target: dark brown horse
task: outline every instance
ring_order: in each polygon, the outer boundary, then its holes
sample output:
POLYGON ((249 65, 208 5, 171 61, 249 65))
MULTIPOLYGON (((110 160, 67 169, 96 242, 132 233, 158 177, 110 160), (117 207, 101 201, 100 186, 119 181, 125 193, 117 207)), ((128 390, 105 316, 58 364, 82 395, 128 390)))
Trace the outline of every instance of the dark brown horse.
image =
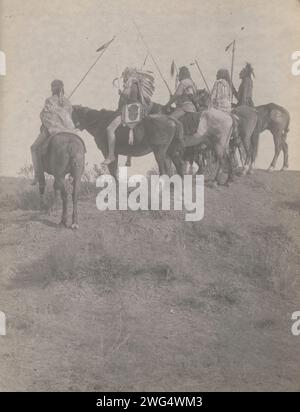
MULTIPOLYGON (((134 128, 134 145, 128 144, 129 136, 129 128, 121 126, 117 129, 116 134, 115 161, 108 166, 110 173, 117 178, 118 155, 138 157, 153 152, 161 175, 166 174, 170 174, 169 160, 172 160, 176 168, 178 174, 182 176, 183 172, 182 151, 183 153, 183 128, 180 122, 165 115, 158 114, 145 117, 141 123, 134 128)), ((105 158, 107 155, 107 134, 106 129, 115 114, 114 112, 106 110, 96 110, 80 106, 73 106, 73 121, 76 127, 82 130, 86 130, 94 137, 96 145, 101 151, 105 158)))
POLYGON ((275 147, 275 153, 272 161, 268 170, 273 171, 276 165, 277 160, 279 155, 282 149, 284 156, 284 160, 283 164, 282 171, 286 170, 288 167, 288 145, 286 142, 287 134, 289 130, 290 116, 288 111, 283 107, 273 103, 269 103, 269 104, 257 106, 256 109, 258 117, 258 121, 252 137, 254 157, 256 157, 258 149, 258 144, 260 133, 266 130, 268 130, 272 133, 275 147))
MULTIPOLYGON (((43 156, 43 168, 45 172, 54 176, 54 181, 55 199, 60 191, 63 207, 60 225, 67 227, 67 209, 68 197, 65 186, 65 177, 68 173, 72 176, 73 192, 72 191, 73 207, 72 222, 71 229, 78 229, 78 221, 77 204, 79 188, 82 174, 84 169, 85 159, 85 145, 81 138, 74 134, 65 132, 63 133, 58 133, 50 139, 45 153, 43 156)), ((39 188, 41 199, 41 207, 43 204, 43 197, 46 185, 44 173, 39 176, 39 188)))
MULTIPOLYGON (((203 145, 213 151, 216 165, 212 174, 214 184, 220 182, 218 178, 221 170, 227 161, 228 178, 226 184, 230 183, 232 179, 232 163, 229 151, 229 140, 231 133, 233 121, 230 116, 226 115, 222 112, 214 110, 209 111, 204 110, 206 101, 209 96, 204 90, 199 90, 197 98, 199 105, 203 109, 201 113, 191 113, 191 117, 187 119, 179 119, 183 124, 183 128, 185 132, 183 143, 185 148, 183 152, 183 160, 189 160, 190 157, 200 159, 200 156, 205 156, 205 152, 201 149, 203 145)), ((151 113, 163 113, 168 114, 170 119, 173 119, 171 113, 166 113, 166 108, 158 103, 153 103, 151 109, 151 113)), ((130 165, 131 159, 127 158, 126 165, 130 165)), ((204 171, 198 161, 199 171, 204 171)))

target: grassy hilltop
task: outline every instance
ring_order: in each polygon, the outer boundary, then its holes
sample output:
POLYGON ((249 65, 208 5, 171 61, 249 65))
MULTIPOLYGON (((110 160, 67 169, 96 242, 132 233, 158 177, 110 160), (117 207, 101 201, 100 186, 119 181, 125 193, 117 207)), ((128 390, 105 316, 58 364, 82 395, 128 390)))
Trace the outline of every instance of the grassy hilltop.
POLYGON ((83 187, 79 204, 80 229, 76 232, 58 228, 60 209, 51 216, 38 212, 38 192, 24 178, 0 178, 1 240, 0 310, 7 316, 7 335, 0 338, 0 390, 109 390, 113 391, 166 390, 300 390, 300 338, 291 334, 291 314, 300 309, 300 172, 272 173, 256 171, 254 175, 239 178, 230 188, 205 189, 205 216, 201 222, 184 222, 184 212, 147 212, 115 211, 99 212, 96 208, 94 191, 83 187))

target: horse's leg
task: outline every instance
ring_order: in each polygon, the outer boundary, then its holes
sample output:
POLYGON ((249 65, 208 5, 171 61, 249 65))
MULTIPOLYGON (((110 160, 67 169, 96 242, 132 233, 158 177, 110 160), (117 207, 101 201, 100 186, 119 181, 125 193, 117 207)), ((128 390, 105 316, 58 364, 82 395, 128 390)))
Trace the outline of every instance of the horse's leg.
POLYGON ((219 183, 219 177, 222 167, 222 162, 223 152, 222 148, 218 145, 216 145, 215 150, 217 166, 217 169, 215 177, 213 180, 213 186, 216 187, 219 183))
POLYGON ((72 223, 71 228, 73 229, 77 229, 79 228, 78 221, 78 217, 77 206, 78 196, 80 185, 80 179, 81 175, 80 171, 76 172, 75 176, 73 176, 74 180, 73 181, 73 185, 72 198, 73 204, 72 223))
POLYGON ((250 159, 250 163, 247 174, 253 174, 254 170, 253 172, 255 160, 256 155, 254 147, 252 145, 251 150, 250 159))
POLYGON ((63 204, 63 208, 62 215, 61 224, 67 227, 67 214, 68 198, 68 194, 67 194, 64 182, 61 188, 61 196, 63 204))
POLYGON ((168 176, 171 177, 171 170, 172 164, 172 160, 169 156, 168 154, 165 158, 165 169, 168 176))
MULTIPOLYGON (((182 177, 184 173, 184 163, 183 159, 184 149, 178 141, 174 140, 173 140, 167 152, 168 156, 167 159, 170 157, 170 158, 173 162, 175 166, 177 173, 182 177)), ((167 161, 166 166, 168 171, 169 166, 167 161)))
POLYGON ((131 156, 127 156, 126 162, 125 165, 127 167, 131 167, 131 161, 132 157, 131 156))
POLYGON ((231 184, 229 183, 233 183, 233 165, 234 157, 233 159, 234 154, 233 153, 229 151, 225 156, 227 160, 228 170, 228 176, 225 185, 228 186, 231 184))
POLYGON ((215 177, 212 182, 213 186, 213 187, 217 187, 218 183, 219 176, 221 169, 221 163, 219 158, 217 156, 216 164, 217 162, 217 169, 215 177))
POLYGON ((190 174, 192 173, 192 169, 193 161, 191 160, 184 160, 183 162, 183 166, 184 174, 190 174))
POLYGON ((163 175, 166 174, 165 161, 166 153, 166 149, 161 147, 162 146, 157 146, 153 148, 153 152, 158 166, 159 171, 159 175, 163 175))
POLYGON ((108 167, 110 174, 114 177, 115 177, 116 180, 118 180, 118 155, 115 155, 115 160, 108 165, 108 167))
POLYGON ((242 150, 242 146, 240 142, 238 145, 238 149, 241 165, 243 169, 244 166, 244 160, 242 150))
POLYGON ((275 148, 275 153, 273 159, 269 168, 268 171, 271 172, 275 169, 277 160, 281 150, 282 149, 281 134, 277 129, 276 131, 272 131, 275 148))
POLYGON ((45 176, 44 173, 40 175, 38 179, 39 181, 39 185, 40 203, 40 211, 43 211, 45 207, 44 200, 44 196, 46 184, 45 176))
POLYGON ((64 180, 64 176, 55 176, 54 187, 55 190, 59 190, 61 194, 62 201, 63 207, 61 220, 60 225, 63 226, 67 227, 67 208, 68 196, 65 187, 64 180))
POLYGON ((202 175, 204 171, 204 163, 203 152, 199 151, 198 155, 196 156, 195 161, 198 166, 198 169, 196 173, 198 175, 202 175))
POLYGON ((243 166, 242 173, 244 175, 247 173, 250 165, 251 153, 251 146, 250 137, 245 137, 247 138, 243 139, 243 144, 246 154, 246 158, 243 166))
POLYGON ((288 144, 286 142, 286 133, 283 133, 282 140, 282 148, 284 155, 284 161, 283 166, 281 170, 283 171, 287 170, 289 166, 288 163, 288 144))
POLYGON ((193 161, 194 156, 191 150, 192 149, 194 149, 191 147, 187 147, 189 148, 185 148, 183 152, 183 162, 184 174, 189 174, 189 169, 190 165, 193 161))
POLYGON ((55 185, 54 187, 54 200, 53 204, 49 207, 48 212, 49 216, 50 215, 56 211, 58 202, 58 197, 60 190, 61 189, 55 189, 55 185))

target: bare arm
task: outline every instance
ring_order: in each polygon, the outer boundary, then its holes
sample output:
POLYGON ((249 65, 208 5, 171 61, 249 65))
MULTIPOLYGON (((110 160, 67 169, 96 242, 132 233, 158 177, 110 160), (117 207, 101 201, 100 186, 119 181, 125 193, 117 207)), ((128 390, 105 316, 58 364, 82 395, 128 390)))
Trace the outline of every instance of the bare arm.
POLYGON ((169 106, 173 103, 176 102, 177 98, 177 97, 182 95, 184 91, 184 87, 182 83, 179 83, 179 84, 174 94, 175 95, 170 96, 169 103, 168 101, 167 106, 169 106))

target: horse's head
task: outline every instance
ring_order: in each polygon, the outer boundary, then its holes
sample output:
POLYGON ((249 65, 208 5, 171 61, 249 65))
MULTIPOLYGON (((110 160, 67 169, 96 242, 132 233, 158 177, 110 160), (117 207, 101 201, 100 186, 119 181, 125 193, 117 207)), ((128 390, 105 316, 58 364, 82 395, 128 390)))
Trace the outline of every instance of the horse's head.
POLYGON ((97 110, 86 107, 79 105, 74 105, 73 107, 72 116, 73 122, 76 128, 78 128, 81 130, 86 130, 95 137, 95 132, 98 132, 102 130, 106 130, 106 128, 111 121, 114 112, 103 109, 101 110, 97 110))
POLYGON ((86 116, 88 108, 84 107, 80 105, 73 105, 72 118, 73 122, 75 127, 81 130, 84 130, 86 127, 86 116))
POLYGON ((210 96, 206 89, 198 89, 197 92, 197 100, 199 104, 200 107, 208 107, 210 98, 210 96))

